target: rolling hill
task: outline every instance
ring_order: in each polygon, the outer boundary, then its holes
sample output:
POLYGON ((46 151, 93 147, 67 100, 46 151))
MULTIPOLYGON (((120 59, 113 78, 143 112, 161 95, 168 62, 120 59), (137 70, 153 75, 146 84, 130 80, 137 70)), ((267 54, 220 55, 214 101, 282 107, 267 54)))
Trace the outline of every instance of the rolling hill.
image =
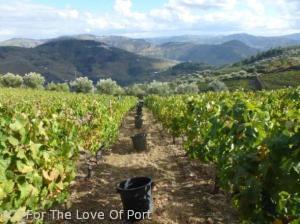
POLYGON ((242 59, 256 54, 258 50, 251 48, 239 41, 230 41, 222 44, 216 45, 201 45, 192 43, 174 42, 169 42, 164 44, 158 45, 152 44, 142 39, 133 39, 122 37, 110 36, 112 37, 99 37, 98 39, 111 46, 119 48, 138 54, 149 57, 164 59, 174 60, 182 62, 186 62, 203 63, 213 65, 223 65, 229 63, 233 63, 238 61, 242 59))
POLYGON ((261 36, 257 36, 241 33, 243 34, 221 35, 215 36, 201 35, 189 35, 169 37, 141 39, 131 38, 120 36, 98 36, 87 34, 60 37, 53 39, 36 40, 30 39, 13 39, 1 42, 0 41, 0 46, 11 46, 31 48, 44 44, 50 41, 67 40, 88 40, 107 44, 109 46, 122 49, 133 53, 149 57, 177 60, 185 62, 208 63, 212 65, 223 65, 223 64, 235 62, 256 53, 257 49, 261 51, 267 50, 273 48, 291 46, 300 44, 300 34, 294 34, 282 36, 267 37, 261 36))
POLYGON ((33 48, 9 47, 0 47, 0 73, 12 72, 22 75, 29 72, 38 72, 44 75, 48 81, 69 81, 78 76, 87 76, 94 81, 96 81, 101 78, 111 78, 123 85, 146 81, 151 78, 151 74, 167 69, 176 63, 165 60, 149 58, 131 53, 130 52, 109 46, 103 43, 87 40, 63 39, 48 42, 33 48))
POLYGON ((251 48, 239 41, 232 41, 217 45, 200 45, 189 43, 168 43, 161 45, 162 53, 164 58, 185 62, 204 63, 212 65, 222 65, 239 61, 244 58, 254 55, 258 52, 258 50, 251 48))
MULTIPOLYGON (((211 68, 205 70, 198 66, 190 65, 185 65, 189 68, 189 73, 182 72, 176 79, 170 80, 175 86, 184 83, 197 83, 201 91, 207 91, 209 83, 214 80, 218 80, 224 82, 227 86, 229 90, 243 89, 246 90, 258 90, 265 89, 269 90, 290 87, 296 87, 300 85, 300 46, 294 46, 285 48, 272 49, 258 54, 240 62, 234 64, 223 66, 219 68, 211 68)), ((179 67, 180 64, 174 67, 179 67)))
POLYGON ((210 36, 206 35, 202 36, 198 35, 187 35, 168 37, 155 38, 151 38, 145 39, 149 42, 153 44, 159 45, 171 42, 191 43, 196 44, 222 44, 230 41, 237 40, 242 42, 250 47, 255 48, 262 50, 267 50, 271 48, 292 46, 300 44, 300 34, 295 34, 280 36, 257 36, 244 33, 240 33, 242 34, 222 35, 210 36))
POLYGON ((118 48, 139 55, 154 58, 168 60, 175 60, 181 62, 203 63, 213 65, 222 65, 236 62, 248 57, 256 54, 257 50, 249 47, 241 42, 237 41, 231 41, 217 45, 203 45, 191 43, 173 42, 157 45, 150 43, 142 39, 135 39, 117 36, 105 36, 83 35, 78 35, 74 36, 65 36, 50 40, 13 39, 8 41, 2 42, 2 45, 9 45, 17 47, 41 49, 51 42, 72 41, 92 41, 103 44, 104 42, 109 47, 118 48))

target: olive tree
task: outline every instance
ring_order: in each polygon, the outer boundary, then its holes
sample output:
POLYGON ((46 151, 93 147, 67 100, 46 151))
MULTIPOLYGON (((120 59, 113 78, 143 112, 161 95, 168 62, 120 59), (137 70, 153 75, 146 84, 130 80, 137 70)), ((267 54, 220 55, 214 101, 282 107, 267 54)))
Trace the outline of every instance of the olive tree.
POLYGON ((72 90, 78 93, 89 93, 93 92, 94 88, 92 80, 90 80, 86 77, 79 77, 70 83, 72 90))
POLYGON ((154 94, 163 96, 168 95, 170 94, 171 90, 169 84, 165 82, 152 81, 148 86, 147 89, 147 93, 150 94, 154 94))
POLYGON ((10 87, 17 88, 22 86, 23 82, 23 78, 19 75, 15 75, 11 73, 8 73, 6 74, 2 76, 1 75, 0 81, 2 86, 5 87, 10 87))
POLYGON ((131 86, 126 89, 126 94, 129 95, 141 97, 146 95, 146 86, 142 84, 135 84, 131 86))
POLYGON ((29 88, 38 89, 44 88, 43 87, 45 82, 45 78, 40 74, 38 73, 32 72, 27 74, 26 74, 23 79, 24 81, 24 85, 29 88))
POLYGON ((46 89, 50 91, 65 92, 69 92, 70 90, 69 85, 66 83, 54 83, 52 82, 48 84, 46 89))
POLYGON ((194 83, 185 84, 181 84, 176 87, 175 92, 178 94, 182 94, 197 93, 199 92, 199 89, 197 84, 193 82, 194 83))
POLYGON ((110 79, 101 79, 97 82, 96 86, 97 92, 101 94, 116 95, 120 95, 124 93, 124 91, 122 87, 117 84, 117 82, 109 78, 110 79))
POLYGON ((208 89, 212 91, 218 92, 223 91, 227 91, 228 89, 225 83, 221 81, 217 80, 213 80, 215 81, 210 82, 208 86, 208 89))

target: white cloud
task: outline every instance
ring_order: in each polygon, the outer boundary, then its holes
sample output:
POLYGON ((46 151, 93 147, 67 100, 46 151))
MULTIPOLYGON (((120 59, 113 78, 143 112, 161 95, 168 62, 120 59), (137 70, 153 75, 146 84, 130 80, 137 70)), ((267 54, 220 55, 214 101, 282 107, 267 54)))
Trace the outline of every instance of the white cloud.
POLYGON ((0 0, 0 39, 6 39, 12 37, 22 37, 45 38, 69 34, 85 33, 104 34, 149 35, 177 35, 187 33, 221 33, 244 32, 267 35, 270 34, 281 34, 293 31, 300 31, 300 1, 296 0, 183 0, 169 0, 161 7, 144 12, 134 11, 132 0, 115 0, 113 12, 98 14, 77 10, 69 6, 65 8, 57 8, 48 6, 41 4, 35 4, 28 0, 17 0, 9 2, 0 0))
POLYGON ((132 14, 131 9, 132 5, 132 1, 130 0, 116 0, 114 7, 115 11, 121 14, 122 15, 126 16, 130 16, 132 14))

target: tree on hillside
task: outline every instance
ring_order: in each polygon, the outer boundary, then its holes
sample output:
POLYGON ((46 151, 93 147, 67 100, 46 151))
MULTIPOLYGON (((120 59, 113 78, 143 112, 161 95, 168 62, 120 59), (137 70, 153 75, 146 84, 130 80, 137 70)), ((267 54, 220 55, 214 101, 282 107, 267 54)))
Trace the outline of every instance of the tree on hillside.
POLYGON ((131 86, 126 89, 126 94, 129 95, 141 97, 146 95, 146 89, 145 85, 141 84, 135 84, 131 86))
POLYGON ((179 94, 185 94, 194 93, 198 93, 199 91, 198 85, 196 83, 192 83, 186 84, 183 83, 183 84, 178 85, 175 90, 176 93, 179 94))
POLYGON ((29 88, 38 89, 42 89, 44 85, 45 81, 45 79, 41 74, 33 72, 30 73, 25 75, 23 79, 24 81, 24 85, 29 88))
POLYGON ((48 84, 46 88, 46 89, 50 91, 65 92, 69 92, 70 90, 69 85, 66 83, 54 83, 52 82, 48 84))
POLYGON ((2 86, 6 87, 10 87, 17 88, 22 86, 23 82, 23 78, 19 75, 15 75, 11 73, 7 73, 7 74, 0 77, 0 82, 2 86))
POLYGON ((70 83, 72 90, 78 93, 89 93, 93 92, 94 88, 92 80, 90 80, 86 77, 79 77, 70 83))
POLYGON ((147 89, 147 93, 150 94, 154 94, 163 96, 168 95, 172 92, 171 91, 169 84, 165 82, 152 81, 148 86, 147 89))
POLYGON ((116 95, 120 95, 124 93, 124 91, 122 87, 117 84, 117 82, 109 78, 110 79, 101 79, 97 82, 96 86, 97 92, 101 94, 116 95))
POLYGON ((219 92, 222 91, 227 91, 228 89, 225 83, 221 81, 217 80, 213 80, 215 81, 210 82, 208 86, 208 89, 211 91, 219 92))

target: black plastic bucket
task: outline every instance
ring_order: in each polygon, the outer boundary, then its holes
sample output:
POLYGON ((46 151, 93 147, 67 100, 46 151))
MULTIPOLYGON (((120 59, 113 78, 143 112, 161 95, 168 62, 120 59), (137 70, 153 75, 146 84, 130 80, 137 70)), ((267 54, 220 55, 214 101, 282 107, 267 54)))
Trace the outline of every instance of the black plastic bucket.
POLYGON ((147 134, 145 133, 141 133, 137 134, 135 136, 131 137, 132 139, 134 149, 139 150, 137 151, 142 151, 147 150, 147 134))
POLYGON ((143 107, 144 105, 144 101, 143 100, 139 100, 138 105, 138 106, 143 107))
POLYGON ((152 178, 148 177, 134 177, 136 178, 131 178, 121 182, 117 187, 117 192, 120 194, 125 214, 125 217, 123 216, 126 220, 136 221, 137 220, 149 219, 153 208, 153 204, 152 193, 153 183, 152 178))
POLYGON ((136 114, 135 116, 135 120, 142 119, 143 116, 140 114, 136 114))
POLYGON ((142 113, 142 107, 137 107, 136 112, 137 115, 141 115, 142 113))
POLYGON ((141 129, 143 124, 143 121, 140 117, 139 119, 136 119, 135 122, 135 126, 137 129, 141 129))

